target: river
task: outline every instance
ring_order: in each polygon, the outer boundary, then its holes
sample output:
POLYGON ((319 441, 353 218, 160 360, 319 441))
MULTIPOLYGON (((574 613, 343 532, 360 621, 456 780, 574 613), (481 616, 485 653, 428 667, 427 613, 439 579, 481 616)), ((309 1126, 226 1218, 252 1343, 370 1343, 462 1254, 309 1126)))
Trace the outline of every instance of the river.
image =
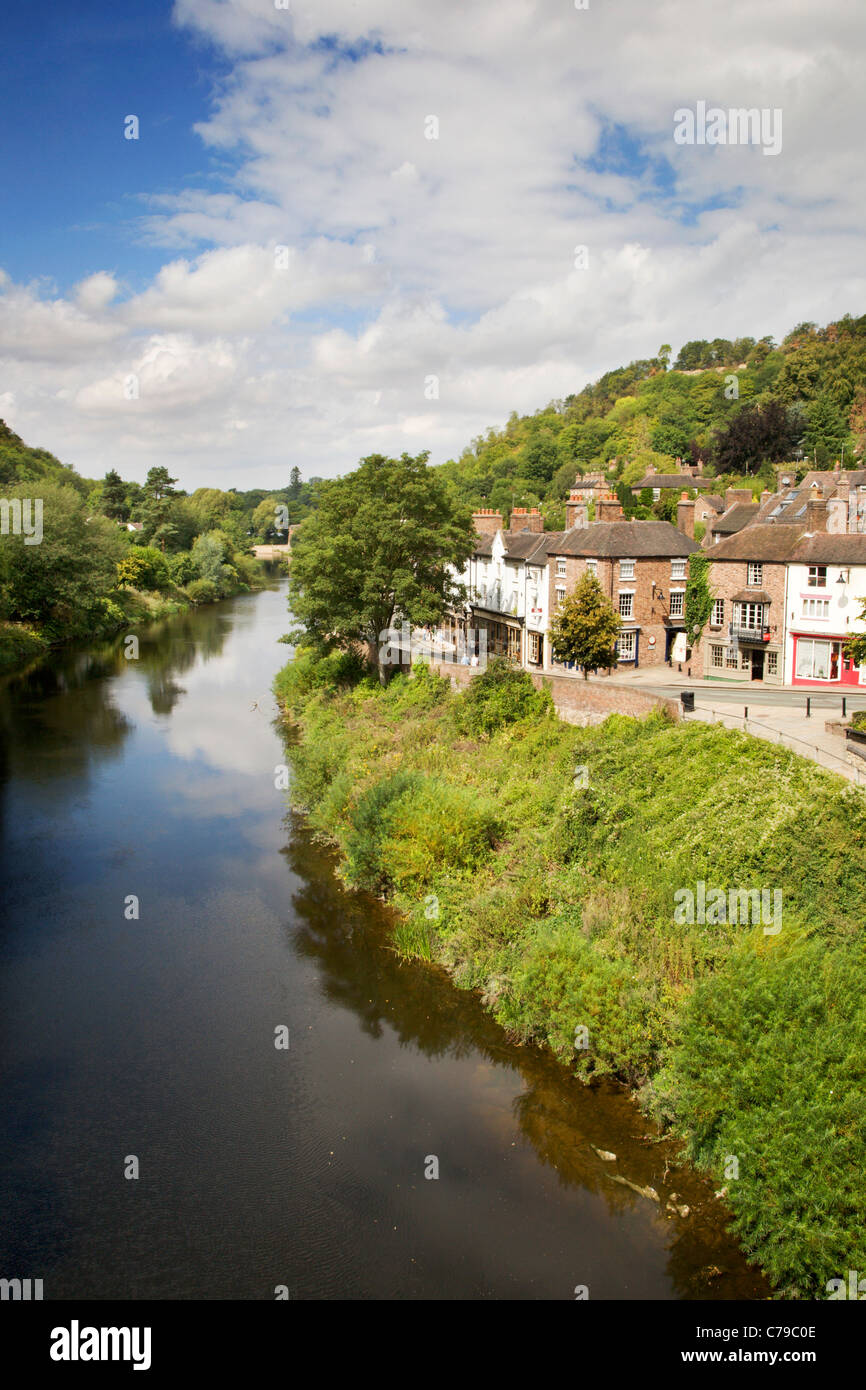
POLYGON ((685 1220, 612 1178, 659 1186, 670 1150, 652 1139, 631 1098, 614 1086, 586 1090, 538 1048, 513 1045, 471 994, 457 990, 439 969, 400 962, 387 946, 387 909, 341 888, 330 856, 289 813, 274 771, 285 760, 269 687, 288 650, 276 640, 288 626, 285 583, 141 630, 139 660, 125 660, 122 641, 64 653, 0 684, 0 834, 3 1202, 0 1206, 0 1277, 42 1278, 45 1299, 272 1299, 283 1286, 291 1299, 571 1299, 584 1287, 591 1299, 762 1298, 769 1292, 727 1236, 711 1186, 673 1169, 685 1220), (288 1029, 288 1048, 275 1047, 278 1029, 288 1029))

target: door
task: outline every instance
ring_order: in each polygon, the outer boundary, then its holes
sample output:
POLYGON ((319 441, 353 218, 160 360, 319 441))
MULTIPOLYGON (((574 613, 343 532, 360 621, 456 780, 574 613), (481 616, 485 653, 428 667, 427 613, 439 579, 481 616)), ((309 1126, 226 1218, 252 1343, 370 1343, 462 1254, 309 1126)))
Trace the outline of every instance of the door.
POLYGON ((764 662, 765 654, 762 649, 756 649, 752 651, 751 664, 751 679, 758 681, 763 680, 764 670, 764 662))

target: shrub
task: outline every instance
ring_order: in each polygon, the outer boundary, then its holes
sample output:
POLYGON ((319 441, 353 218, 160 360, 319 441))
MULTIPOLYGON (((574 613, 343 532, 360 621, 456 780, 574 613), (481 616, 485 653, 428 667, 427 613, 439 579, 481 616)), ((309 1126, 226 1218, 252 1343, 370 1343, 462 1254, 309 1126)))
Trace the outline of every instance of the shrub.
POLYGON ((354 685, 369 672, 369 667, 356 650, 339 650, 323 655, 308 647, 298 647, 293 658, 279 673, 274 684, 274 690, 280 703, 291 710, 299 710, 313 693, 320 692, 330 695, 354 685))
POLYGON ((503 657, 493 657, 485 671, 472 679, 468 688, 457 705, 456 716, 458 727, 465 732, 477 735, 490 735, 509 724, 532 718, 540 719, 553 714, 553 704, 549 691, 537 691, 528 673, 514 666, 503 657))
POLYGON ((197 569, 189 552, 181 551, 168 557, 168 565, 172 580, 178 585, 184 587, 191 583, 197 577, 197 569))
POLYGON ((169 587, 171 580, 170 570, 165 557, 161 551, 153 547, 134 547, 117 566, 117 580, 119 585, 144 590, 161 590, 169 587))
POLYGON ((212 579, 194 579, 186 588, 187 595, 194 604, 202 604, 215 601, 219 597, 217 586, 212 579))

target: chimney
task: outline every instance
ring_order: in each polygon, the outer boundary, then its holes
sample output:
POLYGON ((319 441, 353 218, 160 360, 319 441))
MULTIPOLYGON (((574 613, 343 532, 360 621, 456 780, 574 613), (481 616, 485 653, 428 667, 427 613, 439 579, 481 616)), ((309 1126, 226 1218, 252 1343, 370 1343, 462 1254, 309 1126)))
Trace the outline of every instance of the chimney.
POLYGON ((647 467, 645 476, 655 476, 657 471, 654 464, 649 464, 647 467))
POLYGON ((695 501, 689 498, 687 493, 683 492, 677 506, 677 528, 690 538, 694 539, 695 519, 695 501))
POLYGON ((543 519, 540 512, 534 507, 530 512, 525 508, 513 508, 511 513, 509 529, 512 531, 527 530, 533 533, 541 533, 543 529, 543 519))
POLYGON ((795 470, 790 467, 781 467, 776 469, 777 491, 781 492, 786 490, 793 486, 795 481, 795 470))
POLYGON ((566 529, 571 529, 575 527, 584 528, 588 525, 588 508, 579 490, 572 490, 566 505, 566 529))
POLYGON ((751 489, 729 488, 726 490, 724 499, 726 512, 733 506, 743 503, 751 503, 753 499, 751 489))
POLYGON ((824 498, 810 498, 807 503, 806 510, 806 529, 808 533, 825 533, 827 529, 827 506, 824 498))
POLYGON ((702 476, 703 472, 704 464, 703 458, 699 457, 697 461, 696 467, 695 471, 698 476, 702 476))
POLYGON ((483 537, 493 537, 497 531, 502 529, 502 516, 500 512, 489 509, 480 509, 472 514, 472 519, 477 533, 483 537))
POLYGON ((770 500, 773 495, 771 491, 765 488, 762 492, 760 498, 760 505, 763 507, 770 500))
POLYGON ((841 498, 848 499, 850 492, 850 480, 847 472, 841 472, 838 476, 836 482, 836 495, 841 498))
POLYGON ((609 493, 606 497, 597 499, 595 518, 597 522, 608 523, 623 520, 623 510, 620 502, 613 494, 609 493))

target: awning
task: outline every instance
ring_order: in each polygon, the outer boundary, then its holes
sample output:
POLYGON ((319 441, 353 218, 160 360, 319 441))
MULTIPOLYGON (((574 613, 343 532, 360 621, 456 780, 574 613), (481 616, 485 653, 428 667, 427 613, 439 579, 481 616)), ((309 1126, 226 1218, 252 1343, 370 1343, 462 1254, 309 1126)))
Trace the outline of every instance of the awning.
POLYGON ((767 592, 751 589, 744 589, 734 595, 732 601, 737 602, 751 602, 769 604, 772 602, 772 597, 767 592))

